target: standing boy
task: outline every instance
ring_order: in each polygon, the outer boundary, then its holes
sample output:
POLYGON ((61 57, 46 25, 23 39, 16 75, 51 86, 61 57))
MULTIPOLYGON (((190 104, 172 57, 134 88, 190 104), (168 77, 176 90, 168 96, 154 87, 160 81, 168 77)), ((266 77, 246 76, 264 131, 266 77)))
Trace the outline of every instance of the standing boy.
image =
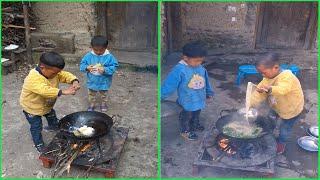
POLYGON ((189 140, 197 140, 197 134, 194 132, 198 130, 203 131, 204 127, 200 124, 199 119, 200 114, 201 110, 205 108, 206 100, 211 98, 214 94, 208 76, 206 69, 201 65, 207 53, 206 49, 201 43, 197 42, 193 42, 186 44, 183 48, 183 54, 182 59, 172 70, 168 75, 161 87, 161 99, 165 99, 172 94, 177 90, 178 96, 177 103, 182 106, 183 109, 179 115, 180 129, 181 136, 189 140))

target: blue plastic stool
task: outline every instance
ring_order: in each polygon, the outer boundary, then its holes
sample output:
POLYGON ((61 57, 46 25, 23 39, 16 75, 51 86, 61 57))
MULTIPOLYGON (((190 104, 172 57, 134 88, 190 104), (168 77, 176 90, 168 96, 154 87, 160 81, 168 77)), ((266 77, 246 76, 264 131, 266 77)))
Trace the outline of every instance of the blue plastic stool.
MULTIPOLYGON (((243 79, 248 75, 259 75, 259 73, 254 65, 240 65, 238 69, 238 73, 236 81, 236 85, 240 86, 242 79, 243 79)), ((291 70, 293 74, 295 74, 297 77, 300 73, 300 69, 297 65, 293 64, 291 65, 285 64, 281 64, 280 67, 285 70, 291 70)))

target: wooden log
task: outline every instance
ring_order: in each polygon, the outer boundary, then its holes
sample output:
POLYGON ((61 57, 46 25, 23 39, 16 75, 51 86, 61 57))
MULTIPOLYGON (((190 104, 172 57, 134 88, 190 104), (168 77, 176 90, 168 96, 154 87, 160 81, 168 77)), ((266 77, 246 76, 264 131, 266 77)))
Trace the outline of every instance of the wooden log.
POLYGON ((13 12, 13 8, 11 7, 5 7, 7 8, 2 8, 2 12, 13 12))
POLYGON ((24 22, 25 28, 26 26, 25 31, 25 36, 26 34, 25 38, 26 42, 27 56, 27 61, 32 64, 33 64, 32 53, 30 37, 31 37, 30 34, 30 26, 28 12, 28 8, 26 3, 24 2, 22 2, 23 6, 24 22))
POLYGON ((23 19, 24 17, 24 15, 16 14, 3 12, 2 14, 5 15, 9 16, 13 18, 18 18, 23 19))
MULTIPOLYGON (((21 29, 25 29, 27 28, 23 26, 13 25, 11 24, 7 25, 3 24, 2 26, 6 28, 16 28, 21 29)), ((34 30, 37 28, 31 27, 30 26, 30 30, 34 30)))

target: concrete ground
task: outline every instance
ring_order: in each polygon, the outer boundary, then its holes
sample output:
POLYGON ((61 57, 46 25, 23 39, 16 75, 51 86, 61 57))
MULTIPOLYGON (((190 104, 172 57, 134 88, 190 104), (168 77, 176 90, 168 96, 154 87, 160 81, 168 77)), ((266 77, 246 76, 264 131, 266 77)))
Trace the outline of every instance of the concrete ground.
MULTIPOLYGON (((112 87, 109 94, 109 109, 107 113, 109 116, 116 115, 114 126, 125 127, 129 128, 129 136, 122 152, 121 157, 116 172, 116 177, 155 177, 157 173, 157 121, 156 90, 157 74, 149 72, 137 71, 133 68, 128 67, 118 68, 118 70, 114 76, 112 87)), ((22 110, 19 104, 19 98, 24 77, 31 67, 26 66, 22 66, 20 70, 2 77, 3 97, 2 107, 3 117, 2 125, 3 151, 2 157, 3 163, 2 177, 50 177, 51 173, 50 170, 43 167, 41 162, 38 158, 38 154, 33 145, 29 130, 29 125, 22 113, 22 110)), ((87 106, 87 90, 84 83, 85 79, 84 74, 79 72, 79 65, 68 63, 66 70, 75 74, 80 80, 82 87, 76 95, 72 96, 63 96, 59 98, 55 106, 55 109, 59 118, 71 113, 78 111, 86 110, 87 106)), ((69 176, 75 177, 83 174, 83 171, 73 167, 69 176)), ((52 139, 54 133, 43 132, 44 140, 47 144, 52 139)), ((104 177, 99 173, 91 173, 91 177, 104 177)), ((117 57, 121 57, 120 53, 117 57)), ((66 85, 61 86, 66 88, 66 85)))
MULTIPOLYGON (((299 147, 296 142, 299 137, 306 135, 306 129, 312 125, 317 125, 317 109, 318 105, 317 84, 317 71, 303 70, 301 74, 300 79, 306 100, 303 118, 294 126, 293 135, 288 143, 286 152, 282 155, 276 156, 275 177, 316 177, 318 172, 317 153, 308 152, 299 147)), ((198 133, 199 140, 195 141, 186 141, 179 135, 178 116, 180 109, 174 102, 177 99, 175 94, 167 100, 170 100, 161 105, 162 112, 161 127, 161 164, 162 162, 161 171, 162 177, 193 177, 192 172, 192 165, 197 155, 201 140, 203 137, 204 133, 198 133)), ((216 121, 219 116, 219 112, 223 109, 241 108, 245 106, 245 102, 246 82, 251 81, 256 83, 260 80, 255 77, 250 77, 239 87, 235 87, 234 82, 236 77, 237 65, 224 64, 224 65, 214 63, 213 59, 207 59, 206 66, 216 94, 212 102, 208 104, 206 108, 201 112, 200 121, 207 127, 216 121)), ((196 177, 262 177, 262 175, 257 173, 217 168, 208 168, 202 169, 196 177)), ((162 65, 162 79, 164 79, 169 71, 179 60, 181 54, 175 53, 167 57, 166 63, 162 65)))

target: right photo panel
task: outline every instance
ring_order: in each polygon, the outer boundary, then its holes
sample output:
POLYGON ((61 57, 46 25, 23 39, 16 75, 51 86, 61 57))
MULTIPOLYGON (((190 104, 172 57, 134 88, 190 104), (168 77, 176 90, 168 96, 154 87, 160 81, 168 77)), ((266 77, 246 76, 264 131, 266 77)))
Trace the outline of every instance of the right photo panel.
POLYGON ((251 178, 270 177, 281 178, 318 177, 318 67, 318 31, 318 2, 236 2, 231 3, 213 2, 166 2, 162 4, 161 20, 162 25, 161 90, 161 147, 161 177, 224 177, 251 178))

